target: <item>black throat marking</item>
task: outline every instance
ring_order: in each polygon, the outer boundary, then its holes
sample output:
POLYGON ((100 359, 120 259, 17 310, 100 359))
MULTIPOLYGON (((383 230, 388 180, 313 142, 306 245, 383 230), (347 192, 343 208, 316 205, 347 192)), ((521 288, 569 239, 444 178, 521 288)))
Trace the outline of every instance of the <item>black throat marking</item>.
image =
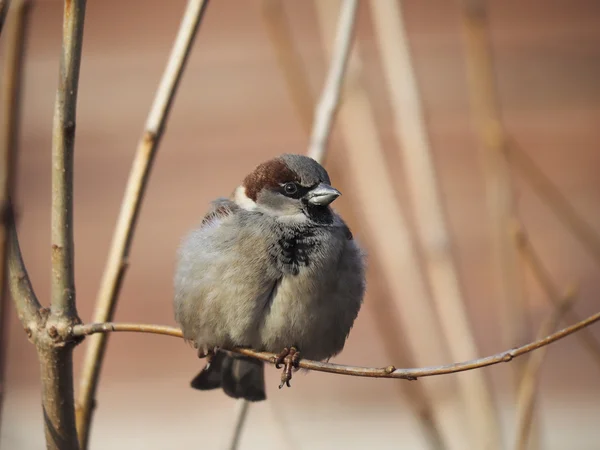
POLYGON ((301 268, 309 265, 314 252, 319 246, 320 242, 317 236, 318 230, 318 226, 310 225, 303 225, 299 226, 282 226, 280 229, 280 237, 277 243, 274 256, 283 272, 287 274, 298 275, 301 268))

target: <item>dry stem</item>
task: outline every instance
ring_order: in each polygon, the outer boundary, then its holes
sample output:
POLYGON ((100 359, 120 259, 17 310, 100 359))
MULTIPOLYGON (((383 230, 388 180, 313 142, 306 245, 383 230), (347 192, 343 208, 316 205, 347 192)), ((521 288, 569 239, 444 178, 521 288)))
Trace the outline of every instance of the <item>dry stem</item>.
POLYGON ((82 0, 65 1, 63 24, 63 42, 60 65, 59 82, 55 103, 52 148, 52 303, 51 308, 53 316, 74 318, 77 314, 75 304, 74 270, 73 261, 74 253, 73 230, 73 169, 77 98, 83 36, 83 30, 86 1, 82 0))
POLYGON ((230 450, 236 450, 238 447, 242 433, 248 414, 250 404, 251 403, 243 399, 241 399, 236 402, 235 419, 234 427, 233 427, 230 438, 228 439, 228 443, 227 448, 230 450))
MULTIPOLYGON (((459 278, 451 248, 451 241, 441 200, 428 135, 425 126, 418 86, 412 62, 400 4, 394 0, 380 0, 370 3, 376 36, 380 50, 395 123, 395 130, 406 166, 405 171, 414 209, 416 213, 416 227, 425 253, 427 272, 434 302, 451 355, 454 360, 475 358, 478 352, 467 314, 459 278)), ((466 413, 472 448, 488 449, 497 448, 500 444, 500 432, 491 395, 484 372, 476 371, 458 379, 459 386, 466 413)))
MULTIPOLYGON (((600 321, 600 311, 577 323, 562 329, 554 333, 524 345, 489 356, 472 360, 445 365, 405 369, 399 369, 392 365, 380 368, 376 368, 352 366, 302 359, 298 362, 300 368, 317 371, 345 375, 378 378, 389 378, 411 380, 415 380, 419 378, 442 375, 466 371, 512 361, 513 359, 551 344, 593 324, 600 321)), ((137 332, 158 334, 182 338, 182 331, 176 328, 168 326, 126 323, 91 323, 93 324, 75 325, 72 331, 72 336, 85 336, 98 333, 121 332, 137 332)), ((273 364, 276 357, 274 353, 260 352, 244 348, 225 349, 226 350, 273 364)))
MULTIPOLYGON (((382 309, 376 312, 379 325, 382 329, 381 318, 393 317, 399 320, 404 338, 402 344, 409 348, 408 356, 414 365, 425 364, 426 359, 442 360, 446 354, 436 315, 431 307, 425 282, 420 271, 420 266, 404 215, 394 195, 394 183, 387 169, 387 161, 379 138, 371 104, 365 89, 360 82, 362 67, 359 53, 354 51, 349 60, 347 78, 353 77, 357 82, 354 88, 345 92, 344 107, 339 109, 337 120, 343 138, 348 175, 352 178, 351 193, 354 203, 361 212, 365 233, 375 258, 380 260, 381 275, 389 290, 389 295, 381 297, 374 307, 382 309), (394 236, 392 240, 385 237, 394 236)), ((412 392, 410 405, 419 418, 432 419, 419 421, 424 436, 431 448, 444 448, 457 433, 457 428, 460 424, 458 418, 443 413, 439 404, 434 404, 433 398, 447 391, 448 384, 454 384, 453 380, 439 380, 425 384, 421 390, 412 392)), ((336 2, 314 1, 326 55, 333 54, 333 25, 337 17, 336 2)), ((395 349, 402 343, 396 340, 384 342, 387 349, 395 349)), ((393 339, 394 334, 386 331, 384 338, 393 339)))
MULTIPOLYGON (((517 397, 517 431, 515 448, 518 450, 527 450, 535 412, 534 408, 536 397, 540 382, 541 369, 548 347, 543 347, 529 357, 525 365, 517 397)), ((547 319, 542 325, 538 334, 538 339, 550 333, 557 328, 558 324, 566 312, 569 311, 575 299, 574 291, 570 291, 560 299, 560 304, 555 308, 547 319)), ((559 297, 558 293, 553 286, 552 297, 559 297)))
MULTIPOLYGON (((323 164, 326 155, 328 139, 332 129, 340 97, 340 93, 344 78, 348 58, 354 33, 354 26, 358 0, 345 0, 340 9, 334 49, 330 59, 330 66, 326 82, 319 103, 316 107, 308 152, 308 156, 323 164)), ((279 35, 283 36, 283 46, 277 45, 278 57, 294 102, 301 111, 301 119, 307 120, 308 113, 304 109, 309 96, 301 97, 309 93, 308 84, 302 70, 302 65, 294 64, 299 59, 283 21, 284 17, 280 2, 269 2, 264 4, 265 18, 274 43, 279 35)), ((244 399, 237 403, 235 427, 231 437, 229 448, 233 450, 237 449, 240 437, 250 406, 244 399)))
MULTIPOLYGON (((510 234, 511 226, 516 217, 510 170, 503 153, 506 146, 506 138, 501 119, 500 107, 495 87, 491 46, 487 29, 487 13, 485 0, 463 0, 463 26, 465 42, 471 104, 482 147, 482 163, 485 175, 487 204, 492 228, 492 240, 493 256, 496 269, 498 298, 493 300, 501 309, 503 331, 506 345, 512 346, 523 339, 527 339, 528 329, 526 305, 518 253, 510 234)), ((516 381, 519 382, 521 368, 516 364, 516 381)))
MULTIPOLYGON (((2 77, 2 112, 0 127, 0 211, 1 222, 0 231, 0 428, 2 423, 2 409, 4 394, 4 386, 5 364, 8 342, 8 320, 6 316, 8 297, 6 287, 8 248, 9 218, 12 214, 10 202, 14 194, 15 175, 18 150, 18 139, 20 120, 20 108, 22 72, 25 49, 26 34, 28 14, 30 2, 21 0, 15 0, 12 5, 8 19, 7 34, 5 41, 4 66, 2 77)), ((3 1, 0 5, 0 30, 3 24, 4 18, 9 4, 3 1)))
MULTIPOLYGON (((532 245, 526 233, 522 228, 515 229, 517 243, 520 249, 524 260, 544 290, 547 298, 552 304, 555 309, 564 310, 563 305, 564 299, 553 284, 551 275, 545 267, 538 253, 532 245)), ((600 343, 589 329, 583 329, 577 336, 584 347, 590 354, 595 363, 600 367, 600 343)), ((578 314, 569 307, 560 314, 569 322, 575 323, 581 320, 578 314)))
POLYGON ((330 65, 328 75, 318 104, 315 110, 314 122, 309 144, 308 156, 318 161, 323 162, 325 156, 328 141, 338 107, 346 69, 354 34, 354 26, 358 4, 358 0, 344 0, 341 6, 335 37, 330 57, 330 65))
MULTIPOLYGON (((155 154, 162 136, 171 106, 195 37, 209 0, 189 0, 166 67, 146 122, 145 129, 139 142, 129 178, 97 299, 94 321, 106 321, 112 319, 127 265, 127 261, 139 212, 155 154)), ((81 378, 80 391, 77 404, 77 427, 82 450, 88 447, 89 429, 95 400, 94 399, 107 342, 107 336, 99 335, 90 341, 86 353, 81 378)))

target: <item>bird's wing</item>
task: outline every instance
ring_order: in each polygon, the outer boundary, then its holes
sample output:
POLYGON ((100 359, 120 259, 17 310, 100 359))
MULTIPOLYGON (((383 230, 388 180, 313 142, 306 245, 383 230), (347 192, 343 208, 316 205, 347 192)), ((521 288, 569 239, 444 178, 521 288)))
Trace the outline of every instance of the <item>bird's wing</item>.
POLYGON ((239 206, 231 200, 224 198, 220 198, 211 202, 211 206, 209 210, 204 217, 201 224, 202 227, 232 214, 237 210, 239 210, 239 206))

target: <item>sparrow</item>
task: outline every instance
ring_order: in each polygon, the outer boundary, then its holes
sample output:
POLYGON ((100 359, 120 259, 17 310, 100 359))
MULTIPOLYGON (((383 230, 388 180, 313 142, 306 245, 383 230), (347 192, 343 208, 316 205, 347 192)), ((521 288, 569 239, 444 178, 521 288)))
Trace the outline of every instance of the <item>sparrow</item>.
POLYGON ((264 362, 224 351, 236 347, 245 347, 277 354, 276 365, 285 363, 280 388, 289 382, 293 368, 297 368, 299 357, 315 360, 327 360, 341 351, 362 305, 365 289, 365 255, 346 224, 329 205, 342 194, 332 186, 327 171, 315 160, 301 155, 285 154, 258 165, 229 196, 215 200, 199 225, 184 238, 178 252, 174 280, 174 314, 186 340, 196 346, 199 357, 207 357, 208 363, 192 381, 190 386, 200 390, 221 389, 230 397, 256 401, 265 400, 264 362))

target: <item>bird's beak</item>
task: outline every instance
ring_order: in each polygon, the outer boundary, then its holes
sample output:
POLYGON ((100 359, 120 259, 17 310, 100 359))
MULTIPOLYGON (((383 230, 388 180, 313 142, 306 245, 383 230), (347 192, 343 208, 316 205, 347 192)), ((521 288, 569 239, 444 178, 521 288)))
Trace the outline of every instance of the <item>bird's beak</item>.
POLYGON ((326 206, 333 202, 333 201, 342 194, 338 190, 324 183, 320 183, 320 184, 310 191, 307 195, 307 199, 310 204, 315 205, 322 206, 326 206))

